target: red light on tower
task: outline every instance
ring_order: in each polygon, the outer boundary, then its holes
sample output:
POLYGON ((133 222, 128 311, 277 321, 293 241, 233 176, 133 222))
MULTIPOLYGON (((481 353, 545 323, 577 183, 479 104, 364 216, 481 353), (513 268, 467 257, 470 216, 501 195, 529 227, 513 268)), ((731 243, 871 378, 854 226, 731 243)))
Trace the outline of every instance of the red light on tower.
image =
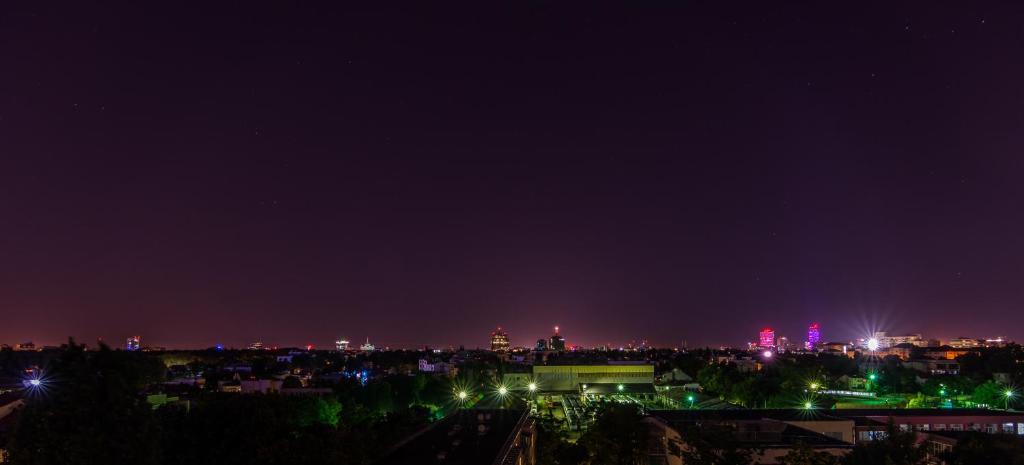
POLYGON ((759 334, 759 346, 763 348, 771 348, 775 346, 775 333, 773 329, 769 327, 763 328, 759 334))

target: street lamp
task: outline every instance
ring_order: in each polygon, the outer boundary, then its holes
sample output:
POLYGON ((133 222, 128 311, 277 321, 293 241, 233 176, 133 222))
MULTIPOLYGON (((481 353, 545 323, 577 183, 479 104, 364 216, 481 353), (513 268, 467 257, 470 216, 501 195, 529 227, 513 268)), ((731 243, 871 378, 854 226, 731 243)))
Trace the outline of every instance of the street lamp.
POLYGON ((1009 403, 1011 399, 1015 395, 1013 391, 1014 390, 1008 389, 1004 392, 1005 400, 1005 410, 1009 410, 1009 403))
POLYGON ((876 338, 869 338, 867 341, 866 345, 869 350, 873 352, 878 350, 880 346, 880 341, 876 338))
POLYGON ((464 390, 462 390, 457 393, 457 397, 460 401, 464 401, 468 396, 468 393, 464 390))
POLYGON ((620 392, 624 390, 624 386, 623 384, 619 384, 617 387, 618 391, 620 391, 620 392))
POLYGON ((810 401, 806 401, 804 404, 804 408, 808 410, 812 409, 813 407, 813 403, 810 401))
POLYGON ((528 389, 531 393, 536 391, 537 389, 537 384, 534 382, 532 382, 528 384, 528 389))
POLYGON ((690 405, 690 409, 692 409, 694 404, 695 398, 693 394, 687 396, 687 399, 690 405))
POLYGON ((503 386, 499 386, 498 391, 497 391, 500 396, 505 396, 508 392, 508 391, 507 387, 503 386))
POLYGON ((809 388, 813 391, 818 389, 819 385, 817 382, 813 382, 809 384, 809 388))

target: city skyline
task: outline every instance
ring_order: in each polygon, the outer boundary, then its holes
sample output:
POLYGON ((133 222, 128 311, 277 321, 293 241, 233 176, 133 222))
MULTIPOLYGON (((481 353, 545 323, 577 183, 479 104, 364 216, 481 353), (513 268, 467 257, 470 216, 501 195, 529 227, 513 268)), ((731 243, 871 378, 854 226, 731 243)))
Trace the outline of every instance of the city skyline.
POLYGON ((664 345, 740 345, 766 325, 797 342, 813 320, 822 323, 822 340, 855 338, 880 328, 941 338, 1003 336, 1024 341, 1024 286, 1020 286, 1024 249, 1021 94, 1024 11, 1018 5, 933 6, 866 4, 846 10, 828 4, 731 6, 686 3, 627 9, 532 3, 455 10, 374 4, 207 6, 202 10, 74 4, 59 8, 31 2, 12 5, 0 38, 0 79, 0 313, 0 341, 57 344, 69 337, 121 347, 129 335, 165 347, 245 346, 252 341, 330 347, 341 334, 357 344, 487 346, 486 335, 500 324, 516 345, 531 346, 558 323, 570 344, 595 345, 641 339, 664 345))
MULTIPOLYGON (((310 346, 322 350, 336 349, 342 341, 347 348, 351 340, 371 342, 379 348, 408 349, 463 347, 470 349, 485 349, 492 347, 494 335, 498 332, 507 338, 510 348, 533 348, 538 338, 548 340, 552 334, 565 337, 565 344, 570 347, 578 346, 586 349, 604 347, 615 349, 643 345, 654 348, 681 348, 685 340, 687 348, 720 347, 743 348, 747 343, 763 348, 775 347, 775 343, 783 338, 802 349, 810 336, 807 325, 803 326, 804 335, 794 336, 787 332, 775 330, 776 326, 762 327, 745 340, 703 344, 691 344, 692 338, 683 337, 674 341, 654 341, 642 336, 621 338, 598 342, 582 342, 589 340, 584 334, 578 342, 570 336, 566 337, 559 326, 549 327, 549 334, 536 336, 515 334, 504 325, 490 328, 486 338, 470 343, 441 342, 407 343, 388 341, 386 337, 365 336, 354 338, 345 333, 340 337, 317 336, 301 341, 278 341, 273 336, 248 339, 238 343, 226 342, 220 339, 209 343, 192 346, 178 346, 162 344, 160 340, 152 341, 148 338, 139 346, 140 336, 136 335, 127 337, 129 347, 141 348, 154 347, 187 350, 209 348, 220 348, 241 349, 250 348, 255 342, 265 348, 280 347, 303 347, 310 346), (764 331, 769 331, 773 342, 766 342, 764 331)), ((980 334, 960 334, 940 336, 909 330, 887 330, 878 328, 865 332, 852 333, 848 336, 831 338, 821 336, 821 329, 828 335, 828 329, 816 321, 808 324, 815 332, 817 345, 829 343, 854 343, 875 337, 880 333, 886 333, 890 336, 919 335, 924 340, 937 340, 945 342, 960 338, 979 339, 1005 338, 1009 341, 1016 340, 1004 333, 980 334)), ((25 339, 14 341, 0 341, 0 343, 12 346, 25 342, 33 342, 37 347, 61 345, 66 339, 58 341, 25 339)), ((90 344, 102 341, 114 348, 120 348, 124 345, 112 344, 109 339, 99 339, 91 341, 76 338, 76 342, 90 344)), ((788 329, 792 324, 779 325, 788 329)))

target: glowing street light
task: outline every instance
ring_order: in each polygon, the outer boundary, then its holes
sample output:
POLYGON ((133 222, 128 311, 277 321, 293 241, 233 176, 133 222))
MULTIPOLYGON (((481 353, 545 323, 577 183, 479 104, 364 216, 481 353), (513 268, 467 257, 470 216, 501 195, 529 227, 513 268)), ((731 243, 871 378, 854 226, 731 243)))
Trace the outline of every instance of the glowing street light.
POLYGON ((867 340, 867 348, 871 351, 873 352, 878 350, 880 346, 879 340, 876 338, 871 338, 867 340))
POLYGON ((869 380, 871 381, 875 381, 877 378, 877 374, 875 373, 870 373, 868 376, 869 380))
POLYGON ((819 388, 819 384, 816 382, 812 382, 809 384, 809 388, 813 391, 813 390, 817 390, 819 388))
POLYGON ((458 400, 464 400, 468 397, 468 393, 464 390, 462 390, 457 393, 458 400))
POLYGON ((620 392, 624 390, 624 386, 623 384, 619 384, 617 387, 618 391, 620 391, 620 392))
POLYGON ((532 382, 528 384, 528 390, 531 392, 535 392, 537 389, 537 384, 534 382, 532 382))
POLYGON ((763 352, 763 357, 766 358, 770 358, 774 355, 773 354, 771 350, 767 350, 763 352))
POLYGON ((690 404, 690 407, 692 410, 695 399, 695 398, 692 394, 687 396, 687 399, 690 404))
POLYGON ((33 387, 37 387, 41 385, 42 383, 40 379, 31 379, 30 381, 29 379, 29 384, 33 387))
POLYGON ((806 401, 804 404, 804 409, 808 409, 808 410, 813 408, 813 403, 810 401, 806 401))
POLYGON ((1014 397, 1015 393, 1011 389, 1007 389, 1004 393, 1005 399, 1005 404, 1004 408, 1005 410, 1009 410, 1009 403, 1012 397, 1014 397))
POLYGON ((498 390, 497 391, 500 396, 505 396, 508 392, 508 391, 507 387, 503 386, 499 386, 498 390))

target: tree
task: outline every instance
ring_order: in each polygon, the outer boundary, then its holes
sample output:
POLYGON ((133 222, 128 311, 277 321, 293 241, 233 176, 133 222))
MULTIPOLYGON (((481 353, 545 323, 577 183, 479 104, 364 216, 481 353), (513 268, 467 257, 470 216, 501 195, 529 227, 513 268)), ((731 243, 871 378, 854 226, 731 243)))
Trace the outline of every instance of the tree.
POLYGON ((971 395, 972 402, 986 405, 992 408, 1002 407, 1004 403, 1006 388, 993 381, 988 381, 975 388, 971 395))
POLYGON ((979 433, 967 433, 957 443, 951 452, 947 453, 943 458, 948 465, 989 465, 993 464, 1008 465, 1024 465, 1024 443, 1018 438, 1011 436, 998 435, 979 433))
POLYGON ((926 451, 916 446, 916 437, 913 433, 898 431, 891 422, 885 438, 874 441, 859 443, 842 461, 842 465, 925 465, 926 451))
POLYGON ((9 447, 11 462, 17 465, 68 465, 105 463, 159 464, 158 427, 150 407, 138 394, 148 383, 160 380, 160 372, 144 359, 145 355, 112 350, 104 344, 97 351, 87 352, 84 345, 69 341, 48 368, 44 384, 29 393, 26 404, 14 429, 9 447))
POLYGON ((648 429, 637 406, 632 404, 607 403, 600 408, 596 415, 594 422, 586 433, 580 438, 579 443, 589 451, 591 459, 589 463, 593 465, 636 465, 646 456, 648 437, 648 429))
POLYGON ((815 451, 809 446, 801 442, 785 455, 778 459, 779 465, 837 465, 839 462, 839 458, 826 452, 815 451))
POLYGON ((753 463, 753 450, 746 448, 740 447, 734 432, 731 428, 705 425, 700 427, 695 426, 681 432, 682 444, 670 451, 683 459, 683 463, 707 465, 748 465, 753 463))

